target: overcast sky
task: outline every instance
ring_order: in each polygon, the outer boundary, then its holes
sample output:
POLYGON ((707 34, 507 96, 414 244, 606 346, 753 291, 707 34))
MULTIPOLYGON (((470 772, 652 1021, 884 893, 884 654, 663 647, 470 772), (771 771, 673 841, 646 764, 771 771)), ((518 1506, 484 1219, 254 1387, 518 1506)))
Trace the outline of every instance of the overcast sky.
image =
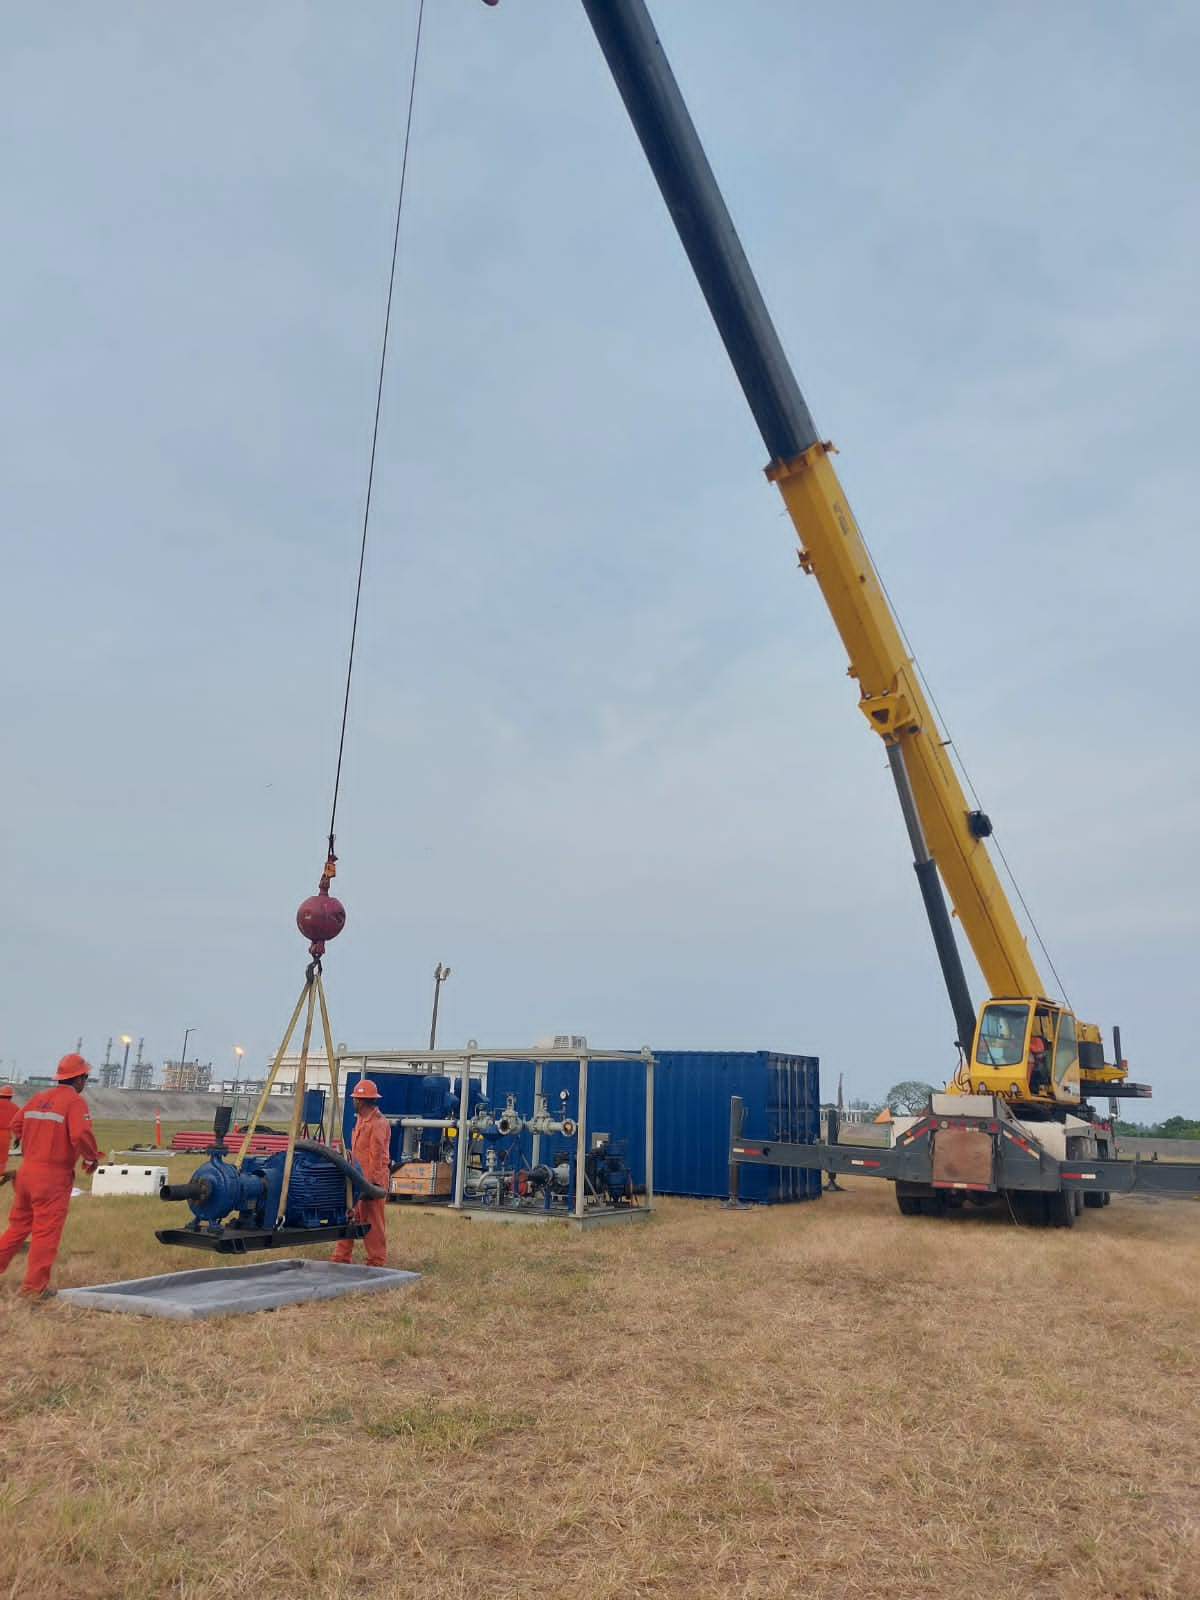
MULTIPOLYGON (((334 1035, 357 1050, 427 1043, 434 964, 448 961, 438 1041, 516 1047, 558 1030, 613 1048, 764 1048, 820 1055, 825 1089, 873 1099, 904 1077, 941 1083, 954 1068, 953 1031, 881 745, 865 726, 817 585, 796 571, 794 535, 762 470, 765 452, 580 6, 560 0, 427 0, 338 837, 348 927, 325 961, 334 1035)), ((44 1071, 81 1036, 91 1060, 127 1031, 152 1059, 191 1053, 231 1074, 236 1044, 259 1071, 281 1038, 307 960, 294 909, 317 886, 328 825, 416 7, 412 3, 61 3, 5 7, 0 129, 5 294, 0 302, 5 852, 0 1057, 20 1075, 44 1071)), ((1054 964, 1037 955, 1049 988, 1123 1040, 1133 1076, 1156 1086, 1139 1118, 1200 1113, 1187 1018, 1200 948, 1196 857, 1197 507, 1200 10, 1189 0, 996 4, 654 0, 654 18, 786 347, 904 625, 1054 964)))

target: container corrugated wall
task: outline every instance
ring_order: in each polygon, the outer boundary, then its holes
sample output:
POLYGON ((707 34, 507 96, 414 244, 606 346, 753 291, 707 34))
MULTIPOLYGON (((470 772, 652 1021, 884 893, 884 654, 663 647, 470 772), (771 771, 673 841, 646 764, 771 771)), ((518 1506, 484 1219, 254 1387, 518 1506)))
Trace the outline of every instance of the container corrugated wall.
MULTIPOLYGON (((730 1100, 736 1094, 744 1101, 746 1134, 780 1142, 808 1143, 819 1136, 819 1064, 817 1058, 766 1051, 655 1051, 655 1187, 659 1192, 700 1197, 725 1197, 728 1193, 728 1167, 730 1100)), ((820 1195, 821 1172, 745 1165, 740 1170, 740 1197, 751 1202, 791 1202, 820 1195)))
MULTIPOLYGON (((706 1198, 727 1197, 730 1100, 736 1094, 744 1101, 746 1134, 781 1142, 807 1143, 819 1137, 819 1064, 817 1058, 766 1051, 656 1051, 654 1106, 654 1188, 657 1193, 706 1198)), ((588 1066, 587 1134, 604 1132, 624 1142, 626 1159, 638 1184, 645 1181, 644 1065, 638 1062, 596 1060, 588 1066)), ((815 1197, 821 1192, 821 1172, 745 1165, 740 1170, 740 1197, 751 1202, 781 1202, 815 1197)), ((490 1062, 487 1095, 492 1108, 501 1109, 509 1092, 525 1116, 532 1112, 533 1062, 490 1062)), ((543 1087, 552 1114, 557 1114, 559 1090, 566 1088, 570 1097, 569 1114, 577 1115, 578 1065, 559 1061, 544 1064, 543 1087)))

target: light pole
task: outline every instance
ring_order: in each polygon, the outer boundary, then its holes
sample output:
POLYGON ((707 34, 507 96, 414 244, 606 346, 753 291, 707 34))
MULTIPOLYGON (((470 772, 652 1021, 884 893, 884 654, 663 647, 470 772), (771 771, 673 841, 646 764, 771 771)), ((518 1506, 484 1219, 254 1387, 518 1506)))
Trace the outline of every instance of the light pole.
POLYGON ((237 1121, 237 1106, 240 1089, 240 1070, 242 1059, 245 1053, 243 1047, 234 1046, 235 1064, 235 1084, 233 1096, 233 1106, 232 1113, 235 1126, 237 1121))
POLYGON ((124 1047, 124 1051, 121 1072, 120 1085, 123 1089, 125 1085, 129 1051, 132 1041, 131 1036, 125 1035, 121 1035, 121 1041, 124 1047))
POLYGON ((435 988, 433 1002, 429 1049, 433 1051, 435 1047, 438 1007, 441 985, 451 974, 450 966, 444 966, 439 962, 434 972, 435 988))
POLYGON ((180 1061, 180 1074, 179 1087, 182 1088, 185 1076, 187 1042, 190 1034, 198 1030, 193 1027, 189 1027, 185 1031, 180 1061))

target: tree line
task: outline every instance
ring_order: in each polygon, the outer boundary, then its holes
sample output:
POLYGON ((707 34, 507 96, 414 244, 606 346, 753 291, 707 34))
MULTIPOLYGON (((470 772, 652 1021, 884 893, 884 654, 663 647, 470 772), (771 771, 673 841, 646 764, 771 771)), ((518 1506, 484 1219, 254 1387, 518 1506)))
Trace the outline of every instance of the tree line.
POLYGON ((1159 1123, 1143 1124, 1119 1120, 1113 1124, 1117 1136, 1171 1139, 1191 1139, 1200 1140, 1200 1120, 1185 1118, 1181 1116, 1173 1116, 1159 1123))

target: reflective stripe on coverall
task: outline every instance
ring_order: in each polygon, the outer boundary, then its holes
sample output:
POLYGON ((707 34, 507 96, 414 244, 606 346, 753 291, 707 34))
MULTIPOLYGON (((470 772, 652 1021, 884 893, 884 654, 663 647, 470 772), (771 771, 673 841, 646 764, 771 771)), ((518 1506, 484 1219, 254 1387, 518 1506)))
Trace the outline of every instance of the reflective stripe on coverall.
MULTIPOLYGON (((389 1151, 392 1128, 377 1106, 372 1105, 371 1109, 358 1115, 352 1135, 351 1155, 358 1163, 367 1181, 387 1189, 389 1180, 389 1151)), ((356 1222, 370 1224, 370 1230, 362 1242, 365 1246, 368 1266, 386 1266, 386 1199, 371 1200, 362 1195, 355 1206, 353 1216, 356 1222)), ((331 1259, 338 1262, 350 1262, 355 1240, 342 1239, 335 1244, 331 1259)))
POLYGON ((36 1093, 12 1121, 12 1135, 22 1143, 23 1159, 14 1181, 14 1197, 7 1228, 0 1238, 0 1273, 6 1269, 26 1237, 30 1239, 29 1257, 21 1294, 36 1295, 47 1287, 68 1211, 76 1161, 83 1160, 85 1170, 93 1170, 100 1159, 86 1102, 72 1087, 61 1085, 36 1093))

